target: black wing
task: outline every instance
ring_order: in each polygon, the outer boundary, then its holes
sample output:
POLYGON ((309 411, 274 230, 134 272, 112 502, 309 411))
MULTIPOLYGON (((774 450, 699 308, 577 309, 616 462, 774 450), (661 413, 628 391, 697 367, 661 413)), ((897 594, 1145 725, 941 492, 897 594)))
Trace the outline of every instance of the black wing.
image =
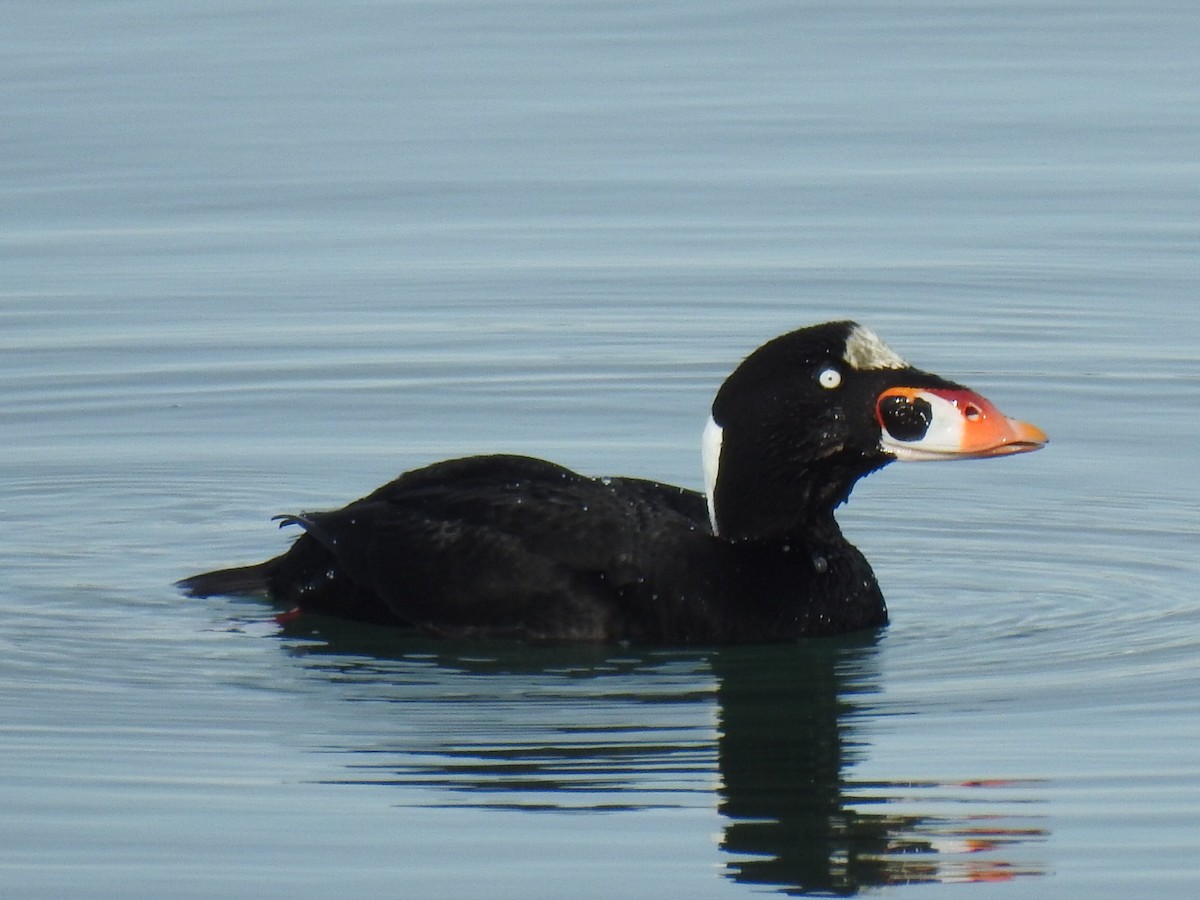
MULTIPOLYGON (((591 479, 546 461, 511 456, 485 456, 448 461, 410 472, 340 510, 286 518, 307 532, 280 561, 271 592, 300 606, 375 621, 384 620, 383 607, 396 619, 439 634, 511 636, 533 639, 602 639, 629 635, 630 606, 656 596, 655 583, 671 547, 707 539, 708 527, 705 500, 695 492, 634 478, 591 479), (377 615, 361 614, 375 607, 377 615)), ((653 620, 643 607, 633 619, 653 620)))

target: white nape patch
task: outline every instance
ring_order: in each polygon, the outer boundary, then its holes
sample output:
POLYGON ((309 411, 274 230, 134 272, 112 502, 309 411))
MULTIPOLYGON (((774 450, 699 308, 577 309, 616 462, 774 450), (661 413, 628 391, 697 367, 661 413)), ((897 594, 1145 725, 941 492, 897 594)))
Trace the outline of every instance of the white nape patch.
POLYGON ((846 342, 846 349, 842 359, 854 368, 860 370, 897 369, 910 368, 909 364, 891 349, 871 330, 861 325, 856 325, 851 331, 846 342))
POLYGON ((714 418, 710 417, 703 432, 702 441, 702 459, 706 498, 711 525, 714 535, 718 534, 715 505, 715 489, 718 476, 723 435, 723 428, 716 423, 714 418))

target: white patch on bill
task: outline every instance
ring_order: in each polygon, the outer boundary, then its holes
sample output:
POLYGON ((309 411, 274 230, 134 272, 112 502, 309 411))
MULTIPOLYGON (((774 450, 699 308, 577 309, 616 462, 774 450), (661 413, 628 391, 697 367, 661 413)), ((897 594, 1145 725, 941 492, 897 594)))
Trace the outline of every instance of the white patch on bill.
POLYGON ((715 492, 719 469, 723 432, 722 427, 710 416, 703 433, 702 442, 702 458, 705 487, 705 492, 710 520, 714 536, 718 533, 715 506, 715 492))
POLYGON ((857 370, 897 369, 910 368, 909 364, 891 349, 871 330, 861 325, 855 325, 847 339, 843 360, 857 370))

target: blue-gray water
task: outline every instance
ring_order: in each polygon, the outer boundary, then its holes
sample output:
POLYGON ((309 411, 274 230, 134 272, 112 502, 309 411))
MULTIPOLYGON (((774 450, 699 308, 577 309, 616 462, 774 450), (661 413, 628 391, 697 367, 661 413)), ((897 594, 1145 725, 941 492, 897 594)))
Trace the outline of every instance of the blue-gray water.
POLYGON ((15 897, 734 897, 764 891, 927 896, 1193 897, 1200 881, 1200 622, 1196 456, 1200 402, 1200 12, 1185 3, 602 3, 51 3, 8 2, 0 49, 0 893, 15 897), (284 545, 270 514, 343 504, 404 469, 454 454, 503 450, 549 457, 590 473, 639 475, 699 487, 698 432, 719 379, 758 342, 802 324, 850 316, 871 325, 913 362, 968 384, 1051 433, 1051 447, 1030 457, 961 465, 893 466, 861 485, 841 520, 877 568, 894 620, 879 636, 796 646, 683 651, 447 644, 309 619, 278 626, 271 608, 249 601, 182 599, 170 583, 201 568, 264 558, 284 545))

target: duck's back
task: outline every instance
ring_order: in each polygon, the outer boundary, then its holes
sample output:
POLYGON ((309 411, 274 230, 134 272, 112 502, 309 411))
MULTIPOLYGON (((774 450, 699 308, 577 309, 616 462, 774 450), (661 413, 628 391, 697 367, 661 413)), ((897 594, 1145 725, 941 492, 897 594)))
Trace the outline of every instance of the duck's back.
POLYGON ((673 619, 669 594, 696 593, 696 560, 713 546, 704 496, 684 489, 632 478, 592 479, 546 461, 510 456, 484 456, 452 460, 410 472, 339 510, 284 518, 303 527, 306 532, 276 564, 268 579, 272 596, 307 610, 366 619, 407 623, 434 633, 459 636, 485 635, 558 640, 643 639, 670 627, 662 617, 673 619))

